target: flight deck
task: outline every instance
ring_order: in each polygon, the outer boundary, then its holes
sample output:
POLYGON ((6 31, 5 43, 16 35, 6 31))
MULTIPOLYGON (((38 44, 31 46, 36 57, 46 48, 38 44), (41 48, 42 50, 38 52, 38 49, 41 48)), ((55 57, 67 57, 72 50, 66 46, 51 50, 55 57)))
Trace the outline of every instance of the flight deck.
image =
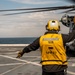
MULTIPOLYGON (((40 50, 33 51, 29 53, 24 54, 23 57, 19 58, 16 58, 18 51, 23 49, 24 47, 23 46, 19 46, 13 47, 14 46, 10 47, 2 47, 4 46, 0 47, 0 75, 42 75, 42 71, 40 61, 41 61, 41 57, 40 50)), ((66 75, 75 75, 75 57, 70 57, 68 60, 68 67, 67 72, 68 74, 66 75)))

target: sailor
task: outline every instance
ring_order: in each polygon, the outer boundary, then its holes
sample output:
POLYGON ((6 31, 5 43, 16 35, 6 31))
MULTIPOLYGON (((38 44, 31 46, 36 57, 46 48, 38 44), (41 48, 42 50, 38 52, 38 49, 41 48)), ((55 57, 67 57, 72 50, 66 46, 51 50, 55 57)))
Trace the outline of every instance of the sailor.
POLYGON ((68 35, 64 34, 57 33, 60 31, 60 25, 58 21, 56 20, 49 20, 46 26, 47 33, 46 31, 45 34, 41 36, 35 40, 32 42, 34 43, 32 43, 27 46, 22 50, 18 52, 18 54, 17 58, 19 58, 23 56, 25 52, 26 53, 33 51, 36 51, 39 47, 40 49, 41 55, 41 59, 42 71, 42 75, 66 75, 66 70, 68 66, 67 63, 68 65, 67 59, 65 46, 67 42, 71 42, 70 41, 75 39, 75 30, 71 31, 73 32, 68 35))

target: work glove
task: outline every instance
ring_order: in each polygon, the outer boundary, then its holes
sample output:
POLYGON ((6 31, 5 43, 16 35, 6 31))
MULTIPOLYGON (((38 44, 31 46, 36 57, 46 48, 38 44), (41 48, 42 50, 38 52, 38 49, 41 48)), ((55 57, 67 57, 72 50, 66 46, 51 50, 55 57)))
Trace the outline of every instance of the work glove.
POLYGON ((15 58, 19 58, 22 57, 24 53, 23 50, 20 50, 18 53, 17 57, 15 58))

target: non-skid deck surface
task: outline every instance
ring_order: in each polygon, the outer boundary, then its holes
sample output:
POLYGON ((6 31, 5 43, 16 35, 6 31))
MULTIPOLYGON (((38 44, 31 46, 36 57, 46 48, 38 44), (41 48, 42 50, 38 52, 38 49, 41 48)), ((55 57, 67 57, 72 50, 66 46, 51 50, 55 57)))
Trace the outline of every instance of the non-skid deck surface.
MULTIPOLYGON (((0 75, 42 75, 42 71, 40 63, 41 58, 40 54, 41 56, 40 51, 40 50, 29 52, 31 53, 24 54, 24 56, 19 59, 16 58, 17 54, 18 51, 24 48, 22 47, 14 47, 16 48, 12 47, 8 47, 4 48, 6 47, 1 47, 0 50, 0 75)), ((67 71, 68 75, 75 75, 75 57, 70 57, 68 61, 69 62, 68 66, 68 70, 67 71)))

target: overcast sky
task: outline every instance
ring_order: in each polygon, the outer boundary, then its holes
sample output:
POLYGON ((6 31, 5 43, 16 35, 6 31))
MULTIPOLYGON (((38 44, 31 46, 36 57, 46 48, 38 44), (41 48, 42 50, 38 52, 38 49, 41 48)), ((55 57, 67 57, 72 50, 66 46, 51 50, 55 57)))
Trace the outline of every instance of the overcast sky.
MULTIPOLYGON (((58 11, 54 11, 48 12, 48 11, 46 12, 31 13, 23 14, 16 15, 6 16, 1 16, 3 13, 3 12, 0 12, 0 33, 0 37, 37 37, 43 34, 44 34, 45 30, 46 32, 45 27, 46 23, 47 25, 48 20, 53 19, 60 20, 62 15, 64 14, 59 14, 58 11)), ((68 5, 72 5, 71 3, 64 0, 0 0, 0 10, 5 9, 9 9, 24 8, 30 8, 37 7, 35 8, 40 7, 48 7, 59 6, 68 5)), ((61 32, 66 33, 68 33, 68 28, 64 26, 60 23, 61 27, 61 32)), ((4 12, 6 13, 7 13, 9 12, 4 12)))

